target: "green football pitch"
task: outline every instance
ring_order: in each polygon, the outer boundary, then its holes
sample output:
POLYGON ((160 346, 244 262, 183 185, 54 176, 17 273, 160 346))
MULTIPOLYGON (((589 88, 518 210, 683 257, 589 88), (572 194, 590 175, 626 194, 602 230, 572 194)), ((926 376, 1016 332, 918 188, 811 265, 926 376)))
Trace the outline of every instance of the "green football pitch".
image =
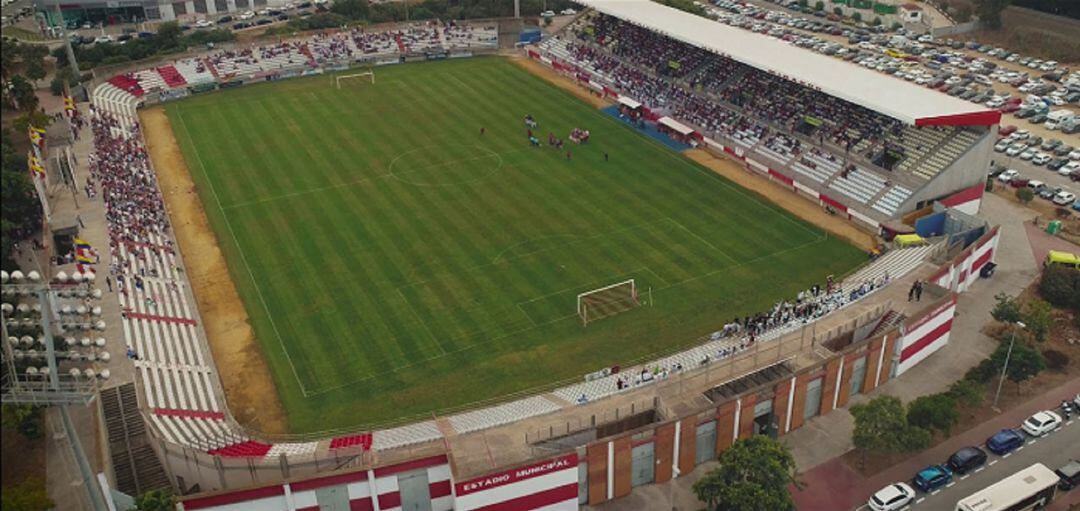
POLYGON ((187 99, 167 106, 168 115, 271 369, 294 433, 377 424, 519 392, 687 346, 736 317, 761 310, 830 274, 843 274, 863 262, 863 253, 681 156, 673 150, 499 57, 378 67, 376 83, 352 79, 336 89, 331 75, 255 85, 187 99), (577 293, 634 278, 643 306, 584 325, 577 314, 577 293), (534 115, 543 147, 530 146, 522 118, 534 115), (568 133, 575 127, 591 130, 591 140, 582 146, 569 142, 568 133), (549 131, 565 139, 572 156, 546 146, 549 131))

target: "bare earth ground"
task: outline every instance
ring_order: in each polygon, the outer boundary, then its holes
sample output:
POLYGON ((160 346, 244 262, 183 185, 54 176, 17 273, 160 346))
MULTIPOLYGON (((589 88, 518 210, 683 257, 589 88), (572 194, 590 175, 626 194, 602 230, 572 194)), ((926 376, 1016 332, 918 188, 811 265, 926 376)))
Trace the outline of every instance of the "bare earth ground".
POLYGON ((717 156, 703 149, 694 149, 682 153, 687 157, 703 165, 739 185, 760 195, 789 212, 864 250, 868 251, 878 246, 874 236, 856 227, 850 221, 829 214, 818 205, 808 199, 749 172, 730 159, 717 156))
POLYGON ((568 92, 596 108, 604 108, 615 103, 606 99, 547 67, 542 64, 515 52, 509 56, 509 60, 527 71, 568 92))
POLYGON ((288 432, 287 419, 271 375, 241 300, 227 269, 226 262, 211 228, 165 111, 161 106, 140 110, 140 117, 147 144, 170 216, 175 235, 179 244, 217 369, 222 382, 230 410, 238 422, 257 431, 271 434, 288 432))
POLYGON ((1002 29, 996 30, 982 29, 966 34, 965 38, 1010 49, 1025 55, 1060 61, 1065 67, 1080 62, 1080 21, 1059 16, 1043 15, 1037 12, 1016 7, 1008 7, 1002 14, 1002 29))

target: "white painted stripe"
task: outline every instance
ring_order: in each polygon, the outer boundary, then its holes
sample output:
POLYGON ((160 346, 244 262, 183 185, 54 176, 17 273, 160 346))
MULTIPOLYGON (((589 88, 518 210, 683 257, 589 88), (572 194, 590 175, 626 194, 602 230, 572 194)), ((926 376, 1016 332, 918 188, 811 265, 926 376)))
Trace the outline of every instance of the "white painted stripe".
POLYGON ((842 383, 843 370, 845 361, 842 357, 839 364, 835 386, 832 407, 833 411, 837 408, 839 395, 841 389, 842 383))
POLYGON ((920 497, 914 502, 917 504, 922 503, 924 500, 925 502, 925 497, 920 497))
MULTIPOLYGON (((988 465, 992 466, 992 465, 996 464, 999 460, 991 460, 988 465)), ((981 470, 982 470, 981 468, 976 471, 981 470)))
POLYGON ((788 398, 785 422, 785 433, 790 432, 791 428, 794 398, 797 378, 793 376, 790 381, 790 386, 788 398))
POLYGON ((614 497, 614 443, 609 441, 608 445, 607 468, 606 472, 607 478, 606 490, 607 496, 607 500, 612 500, 614 497))
POLYGON ((883 335, 882 338, 882 343, 879 355, 875 378, 875 386, 881 385, 881 376, 883 369, 884 358, 887 344, 887 336, 883 335))
POLYGON ((954 481, 949 483, 945 486, 948 487, 946 488, 955 486, 956 482, 954 481))
MULTIPOLYGON (((980 467, 976 469, 975 468, 974 473, 978 473, 986 469, 984 468, 986 467, 980 467)), ((997 460, 994 461, 989 464, 997 463, 996 462, 997 460)))
POLYGON ((732 435, 733 441, 737 441, 741 411, 741 402, 742 402, 741 398, 737 398, 733 429, 732 435))
POLYGON ((673 467, 672 478, 677 478, 679 474, 678 466, 680 450, 681 430, 682 420, 680 420, 675 422, 675 426, 673 446, 672 469, 673 467))
MULTIPOLYGON (((476 509, 492 503, 503 502, 563 486, 578 483, 578 466, 574 465, 569 468, 552 472, 532 478, 520 480, 506 485, 492 487, 488 489, 456 497, 455 509, 464 510, 476 509)), ((612 485, 607 493, 613 497, 613 479, 614 469, 609 471, 609 481, 612 485)), ((612 447, 610 452, 614 453, 612 447)), ((613 442, 608 444, 613 446, 613 442)))
POLYGON ((1013 454, 1011 451, 1010 453, 1005 453, 1007 454, 1003 455, 1003 458, 1007 458, 1011 456, 1013 454))

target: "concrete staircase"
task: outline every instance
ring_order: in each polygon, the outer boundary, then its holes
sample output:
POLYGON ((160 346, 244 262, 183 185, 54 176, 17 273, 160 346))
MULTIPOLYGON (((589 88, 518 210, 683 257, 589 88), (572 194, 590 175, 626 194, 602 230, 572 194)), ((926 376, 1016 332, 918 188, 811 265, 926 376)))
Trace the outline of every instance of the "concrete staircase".
POLYGON ((150 438, 146 431, 146 426, 138 407, 135 384, 130 383, 101 391, 101 401, 104 421, 106 426, 109 451, 113 469, 116 489, 131 496, 136 496, 151 490, 171 488, 171 483, 150 443, 150 438))

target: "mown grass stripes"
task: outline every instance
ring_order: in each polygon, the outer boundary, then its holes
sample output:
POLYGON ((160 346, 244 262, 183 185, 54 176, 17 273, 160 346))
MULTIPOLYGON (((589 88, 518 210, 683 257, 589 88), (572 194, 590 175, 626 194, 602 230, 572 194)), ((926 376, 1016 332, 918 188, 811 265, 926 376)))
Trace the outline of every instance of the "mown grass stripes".
POLYGON ((168 104, 183 150, 271 368, 295 432, 384 421, 510 393, 689 344, 732 318, 765 308, 830 273, 842 273, 862 261, 862 254, 729 182, 503 60, 488 58, 378 68, 378 85, 358 84, 338 90, 321 77, 255 85, 168 104), (575 314, 576 293, 632 277, 652 292, 657 305, 626 312, 582 328, 575 314), (545 143, 549 131, 565 139, 572 154, 528 145, 522 119, 527 112, 540 120, 534 134, 545 143), (571 127, 589 128, 593 139, 584 146, 568 142, 571 127), (278 328, 278 337, 257 298, 260 291, 278 328), (211 181, 223 208, 209 195, 211 181), (244 259, 259 283, 252 284, 244 259))

